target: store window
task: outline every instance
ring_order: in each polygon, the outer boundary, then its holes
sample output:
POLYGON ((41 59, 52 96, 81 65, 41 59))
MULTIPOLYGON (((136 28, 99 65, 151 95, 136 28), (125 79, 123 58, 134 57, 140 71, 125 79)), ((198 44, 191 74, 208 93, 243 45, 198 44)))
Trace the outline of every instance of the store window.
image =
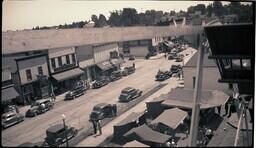
POLYGON ((38 73, 39 75, 43 75, 43 70, 42 66, 39 66, 38 69, 38 73))
POLYGON ((32 76, 31 71, 30 69, 27 69, 26 72, 27 79, 28 81, 32 80, 32 76))
POLYGON ((58 63, 61 68, 62 65, 62 61, 61 57, 58 57, 58 63))

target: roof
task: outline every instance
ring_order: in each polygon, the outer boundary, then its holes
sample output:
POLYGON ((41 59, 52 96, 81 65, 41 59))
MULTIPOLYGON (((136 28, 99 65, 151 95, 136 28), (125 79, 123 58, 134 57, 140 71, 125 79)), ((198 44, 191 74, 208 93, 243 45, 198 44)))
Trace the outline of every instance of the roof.
POLYGON ((54 133, 58 132, 58 131, 63 129, 64 127, 64 125, 62 124, 57 124, 53 126, 52 126, 45 131, 47 132, 54 133))
POLYGON ((212 26, 208 26, 204 27, 205 32, 209 42, 211 52, 213 56, 228 55, 232 55, 239 56, 248 55, 254 57, 255 49, 255 40, 254 35, 255 29, 253 24, 234 24, 230 25, 212 26))
POLYGON ((1 96, 1 101, 6 101, 14 99, 19 96, 19 95, 15 89, 14 87, 10 87, 8 88, 2 89, 1 96))
POLYGON ((134 122, 136 120, 140 117, 141 113, 139 113, 133 112, 129 115, 123 120, 114 126, 117 126, 124 125, 130 122, 134 122))
POLYGON ((84 73, 84 71, 83 71, 79 68, 73 68, 75 69, 68 70, 57 74, 53 74, 52 77, 56 80, 60 82, 61 81, 65 81, 63 80, 69 79, 73 77, 75 77, 84 73))
POLYGON ((9 69, 2 69, 2 83, 4 81, 11 80, 11 73, 9 69))
POLYGON ((149 147, 149 146, 139 142, 135 140, 134 141, 128 142, 124 145, 122 146, 125 147, 149 147))
POLYGON ((166 26, 136 26, 132 27, 120 27, 98 28, 87 28, 65 29, 39 30, 19 31, 6 32, 2 32, 2 54, 8 54, 20 52, 41 50, 65 47, 77 46, 93 44, 101 43, 114 42, 119 42, 132 40, 151 39, 157 36, 176 36, 190 34, 196 34, 203 31, 202 26, 184 26, 181 28, 166 26))
MULTIPOLYGON (((194 91, 193 89, 173 89, 171 92, 165 95, 162 95, 160 99, 165 100, 161 103, 164 105, 181 108, 188 109, 192 109, 193 105, 193 101, 194 91)), ((229 97, 229 96, 221 91, 215 90, 203 90, 202 93, 200 101, 201 106, 200 107, 201 109, 205 109, 215 107, 220 106, 225 104, 229 97)))
POLYGON ((164 124, 164 125, 168 126, 173 129, 176 129, 179 125, 187 116, 187 112, 186 112, 182 110, 177 108, 172 108, 174 109, 170 109, 166 110, 162 113, 155 119, 151 122, 151 124, 160 123, 164 124))
POLYGON ((124 136, 130 139, 135 140, 149 142, 159 143, 163 144, 161 143, 166 143, 171 137, 172 136, 167 135, 154 131, 146 125, 144 123, 143 125, 133 129, 127 132, 124 136))
MULTIPOLYGON (((196 52, 189 60, 184 66, 185 67, 197 67, 198 56, 198 52, 196 52)), ((214 59, 209 59, 207 55, 204 55, 204 59, 203 64, 204 67, 217 67, 216 63, 212 60, 214 59)))
POLYGON ((109 69, 113 68, 113 66, 108 60, 97 64, 98 67, 104 71, 109 69))

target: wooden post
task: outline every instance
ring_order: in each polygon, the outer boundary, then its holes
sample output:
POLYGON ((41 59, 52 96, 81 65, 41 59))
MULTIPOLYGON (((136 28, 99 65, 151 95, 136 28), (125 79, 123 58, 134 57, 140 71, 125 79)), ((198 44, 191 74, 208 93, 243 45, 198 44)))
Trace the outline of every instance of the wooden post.
POLYGON ((202 35, 200 34, 198 34, 199 43, 198 56, 197 67, 197 71, 196 82, 194 92, 194 101, 192 111, 192 118, 190 132, 190 146, 192 147, 196 147, 197 143, 198 128, 199 120, 200 105, 201 93, 202 87, 203 69, 203 63, 204 53, 204 49, 202 46, 202 40, 203 42, 202 35))

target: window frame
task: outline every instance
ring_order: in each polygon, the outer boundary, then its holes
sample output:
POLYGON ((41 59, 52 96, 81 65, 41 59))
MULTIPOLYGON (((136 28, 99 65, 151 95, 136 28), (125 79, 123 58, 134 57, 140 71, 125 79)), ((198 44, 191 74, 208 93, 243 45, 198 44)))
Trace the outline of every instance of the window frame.
POLYGON ((26 73, 27 81, 31 81, 32 79, 32 74, 31 69, 26 69, 26 73))

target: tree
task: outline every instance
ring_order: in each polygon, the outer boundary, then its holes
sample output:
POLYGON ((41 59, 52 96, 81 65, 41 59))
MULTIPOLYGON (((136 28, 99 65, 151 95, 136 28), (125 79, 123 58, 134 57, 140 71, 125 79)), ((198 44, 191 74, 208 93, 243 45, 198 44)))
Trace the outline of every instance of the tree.
POLYGON ((206 9, 207 13, 207 16, 210 17, 213 11, 213 5, 211 4, 209 4, 206 9))
POLYGON ((205 14, 206 12, 206 8, 204 4, 199 4, 195 6, 194 9, 196 11, 200 11, 202 13, 200 14, 205 14))
POLYGON ((213 12, 214 12, 216 16, 220 16, 224 14, 224 8, 221 2, 217 1, 214 1, 213 4, 213 12))
POLYGON ((110 12, 110 16, 108 21, 109 23, 109 25, 114 26, 120 26, 121 24, 121 15, 122 11, 121 10, 119 11, 115 10, 117 11, 110 12))
POLYGON ((134 25, 139 24, 139 19, 136 9, 132 8, 123 8, 122 16, 121 21, 122 25, 126 26, 130 26, 134 25))
POLYGON ((97 27, 102 27, 107 25, 107 21, 105 16, 102 14, 100 14, 99 17, 97 24, 96 28, 97 27))

